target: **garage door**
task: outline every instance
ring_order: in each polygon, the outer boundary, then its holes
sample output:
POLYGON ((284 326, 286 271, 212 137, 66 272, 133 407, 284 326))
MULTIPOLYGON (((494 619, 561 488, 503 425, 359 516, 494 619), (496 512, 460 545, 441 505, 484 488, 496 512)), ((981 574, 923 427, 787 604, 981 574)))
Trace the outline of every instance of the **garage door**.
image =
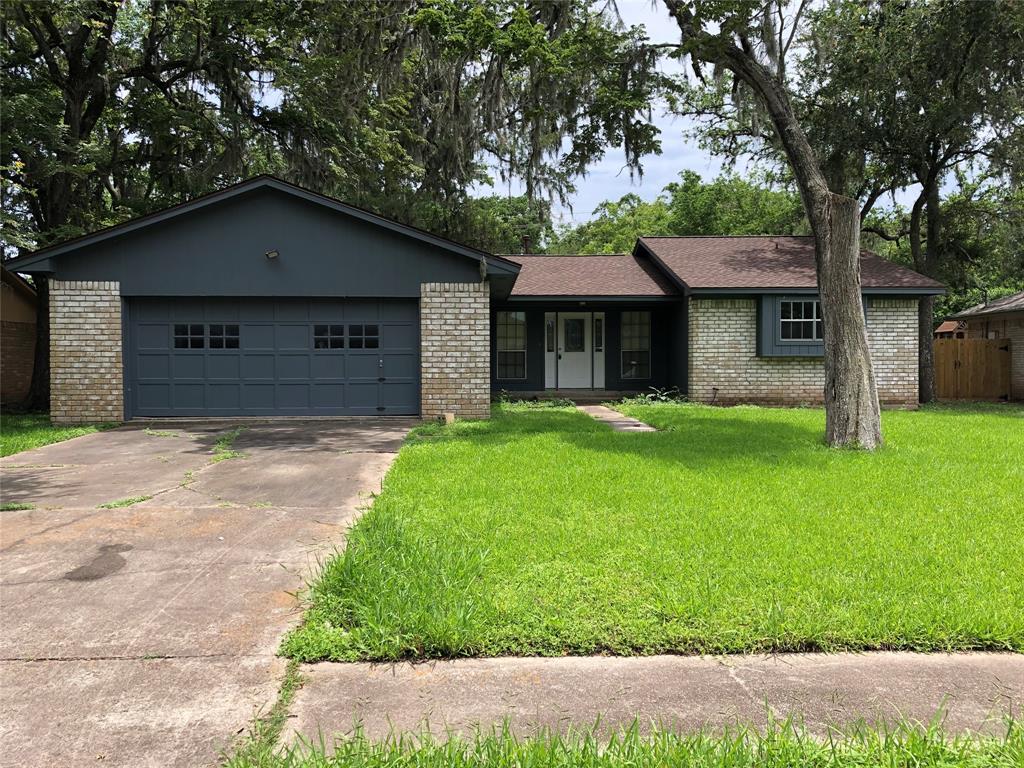
POLYGON ((129 301, 126 349, 126 379, 130 415, 143 417, 212 416, 415 415, 419 410, 418 305, 412 300, 157 299, 148 298, 129 301))

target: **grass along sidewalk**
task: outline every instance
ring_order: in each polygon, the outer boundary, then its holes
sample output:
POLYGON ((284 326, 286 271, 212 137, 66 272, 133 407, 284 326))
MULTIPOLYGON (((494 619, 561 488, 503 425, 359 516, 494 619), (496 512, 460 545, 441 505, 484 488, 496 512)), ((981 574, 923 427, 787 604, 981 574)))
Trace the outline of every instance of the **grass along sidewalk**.
POLYGON ((115 424, 104 424, 65 426, 57 426, 51 425, 49 414, 1 414, 0 419, 0 456, 6 456, 118 426, 115 424))
POLYGON ((643 736, 637 726, 604 740, 586 732, 561 736, 544 733, 520 740, 507 729, 478 734, 473 738, 452 737, 444 740, 423 736, 398 735, 380 742, 370 741, 358 729, 353 736, 259 753, 245 752, 226 759, 225 768, 435 768, 662 768, 839 768, 1017 768, 1024 763, 1024 731, 1010 722, 1004 737, 949 736, 937 725, 922 727, 906 724, 886 731, 863 727, 822 739, 813 737, 791 721, 770 726, 764 733, 742 728, 716 735, 705 733, 682 735, 660 730, 643 736))
POLYGON ((344 552, 328 563, 310 593, 311 605, 302 626, 287 637, 282 650, 297 659, 380 660, 455 656, 694 653, 885 649, 932 650, 998 649, 1024 651, 1024 548, 1019 545, 1024 518, 1024 408, 925 409, 883 414, 887 445, 875 454, 827 449, 822 443, 824 413, 807 409, 720 408, 667 404, 626 406, 622 410, 665 431, 654 433, 615 433, 573 409, 506 405, 495 408, 493 420, 421 427, 403 448, 372 508, 354 525, 344 552))

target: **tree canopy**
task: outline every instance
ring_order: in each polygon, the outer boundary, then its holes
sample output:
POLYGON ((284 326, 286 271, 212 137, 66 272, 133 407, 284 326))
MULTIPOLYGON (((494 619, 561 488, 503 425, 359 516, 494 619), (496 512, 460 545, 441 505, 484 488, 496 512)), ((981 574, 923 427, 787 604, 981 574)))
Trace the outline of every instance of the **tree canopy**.
POLYGON ((684 171, 679 182, 670 183, 655 200, 648 202, 633 194, 624 196, 616 202, 608 201, 598 206, 591 221, 561 231, 549 248, 554 253, 602 253, 631 251, 636 238, 643 235, 713 235, 808 234, 808 227, 799 196, 791 190, 773 188, 743 179, 733 174, 721 176, 707 183, 694 171, 684 171))
POLYGON ((457 237, 465 235, 468 191, 492 172, 522 181, 529 197, 566 195, 576 177, 610 145, 623 146, 632 168, 658 147, 657 130, 643 117, 659 83, 655 51, 642 45, 642 30, 623 28, 600 1, 396 0, 384 7, 375 1, 266 3, 253 0, 42 0, 4 3, 2 20, 4 119, 0 138, 5 244, 23 249, 80 234, 264 171, 393 217, 457 237))

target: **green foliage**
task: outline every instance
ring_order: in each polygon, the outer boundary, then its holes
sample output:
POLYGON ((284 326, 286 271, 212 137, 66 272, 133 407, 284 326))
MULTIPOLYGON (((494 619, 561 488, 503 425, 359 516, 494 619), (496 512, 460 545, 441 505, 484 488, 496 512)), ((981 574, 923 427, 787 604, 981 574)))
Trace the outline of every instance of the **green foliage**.
POLYGON ((659 429, 653 433, 617 433, 573 409, 500 404, 489 421, 460 421, 422 433, 404 446, 373 505, 350 531, 345 551, 327 563, 309 594, 311 604, 302 626, 287 636, 282 652, 301 660, 383 660, 461 656, 758 652, 859 649, 1024 650, 1024 582, 1006 576, 1024 571, 1024 554, 1012 534, 1019 526, 1019 490, 1024 482, 1024 409, 1013 406, 886 413, 886 446, 874 454, 830 450, 820 442, 824 417, 821 410, 730 408, 661 403, 621 405, 621 410, 659 429))
POLYGON ((99 505, 99 508, 104 509, 114 509, 123 508, 147 501, 154 497, 147 495, 130 497, 109 502, 99 505))
POLYGON ((902 721, 892 726, 857 726, 843 731, 832 729, 822 739, 793 720, 770 720, 763 731, 737 725, 715 733, 706 730, 688 734, 655 726, 646 734, 638 722, 602 738, 598 729, 571 729, 563 735, 542 728, 528 738, 518 737, 508 724, 462 736, 453 732, 440 739, 425 729, 419 734, 394 733, 382 741, 372 741, 360 727, 348 735, 324 735, 322 741, 282 747, 276 752, 242 753, 226 760, 226 768, 505 768, 666 768, 881 768, 1013 768, 1024 762, 1024 730, 1011 720, 1000 736, 951 734, 937 724, 923 725, 902 721))
MULTIPOLYGON (((269 172, 412 224, 501 246, 510 240, 504 224, 481 227, 479 219, 501 206, 467 201, 467 189, 488 181, 487 167, 524 181, 530 198, 568 193, 574 179, 610 145, 624 146, 631 168, 658 146, 655 128, 643 117, 661 80, 654 65, 658 53, 644 46, 641 30, 621 28, 598 0, 568 3, 491 0, 394 0, 384 13, 376 1, 275 3, 190 0, 183 2, 94 0, 80 3, 6 3, 2 12, 6 62, 1 74, 5 117, 0 134, 0 173, 3 178, 5 243, 9 251, 44 244, 109 225, 262 172, 269 172)), ((529 214, 543 231, 543 210, 529 214)))
POLYGON ((504 254, 514 254, 522 252, 524 240, 528 240, 530 252, 543 252, 553 236, 554 230, 551 219, 550 201, 542 200, 531 200, 524 195, 511 197, 494 195, 467 199, 456 214, 457 223, 449 234, 456 239, 491 253, 504 254))
POLYGON ((239 458, 244 458, 244 454, 233 449, 232 447, 234 443, 244 430, 244 427, 237 427, 220 436, 217 440, 211 452, 212 456, 209 463, 218 463, 227 460, 239 458))
POLYGON ((704 182, 696 172, 683 171, 680 182, 670 183, 655 201, 645 202, 635 195, 628 195, 615 202, 603 202, 595 211, 596 219, 561 232, 550 248, 555 253, 602 253, 631 251, 637 237, 645 235, 714 235, 803 234, 808 231, 799 195, 786 189, 775 189, 731 175, 724 175, 710 182, 704 182))
MULTIPOLYGON (((947 195, 940 207, 940 239, 934 246, 939 257, 935 276, 947 286, 947 293, 936 301, 936 317, 941 318, 982 302, 1024 290, 1024 192, 1017 187, 1003 185, 998 179, 984 178, 972 181, 960 175, 958 188, 947 195)), ((898 208, 891 210, 874 210, 865 221, 866 231, 863 245, 893 261, 914 268, 914 260, 910 250, 907 211, 898 208), (873 231, 888 232, 895 240, 880 238, 873 231)))
POLYGON ((51 425, 48 414, 28 414, 24 415, 0 414, 0 456, 7 456, 57 442, 66 440, 117 426, 113 424, 78 425, 72 427, 51 425))

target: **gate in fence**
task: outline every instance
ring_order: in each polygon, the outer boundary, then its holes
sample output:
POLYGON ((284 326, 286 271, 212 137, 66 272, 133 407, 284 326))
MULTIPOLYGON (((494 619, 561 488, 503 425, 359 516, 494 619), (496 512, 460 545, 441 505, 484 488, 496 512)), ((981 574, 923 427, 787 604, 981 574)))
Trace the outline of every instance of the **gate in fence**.
POLYGON ((935 339, 934 346, 934 357, 936 377, 936 391, 938 399, 997 400, 1008 400, 1010 393, 1010 376, 1011 366, 1010 343, 1008 339, 950 339, 935 339))

